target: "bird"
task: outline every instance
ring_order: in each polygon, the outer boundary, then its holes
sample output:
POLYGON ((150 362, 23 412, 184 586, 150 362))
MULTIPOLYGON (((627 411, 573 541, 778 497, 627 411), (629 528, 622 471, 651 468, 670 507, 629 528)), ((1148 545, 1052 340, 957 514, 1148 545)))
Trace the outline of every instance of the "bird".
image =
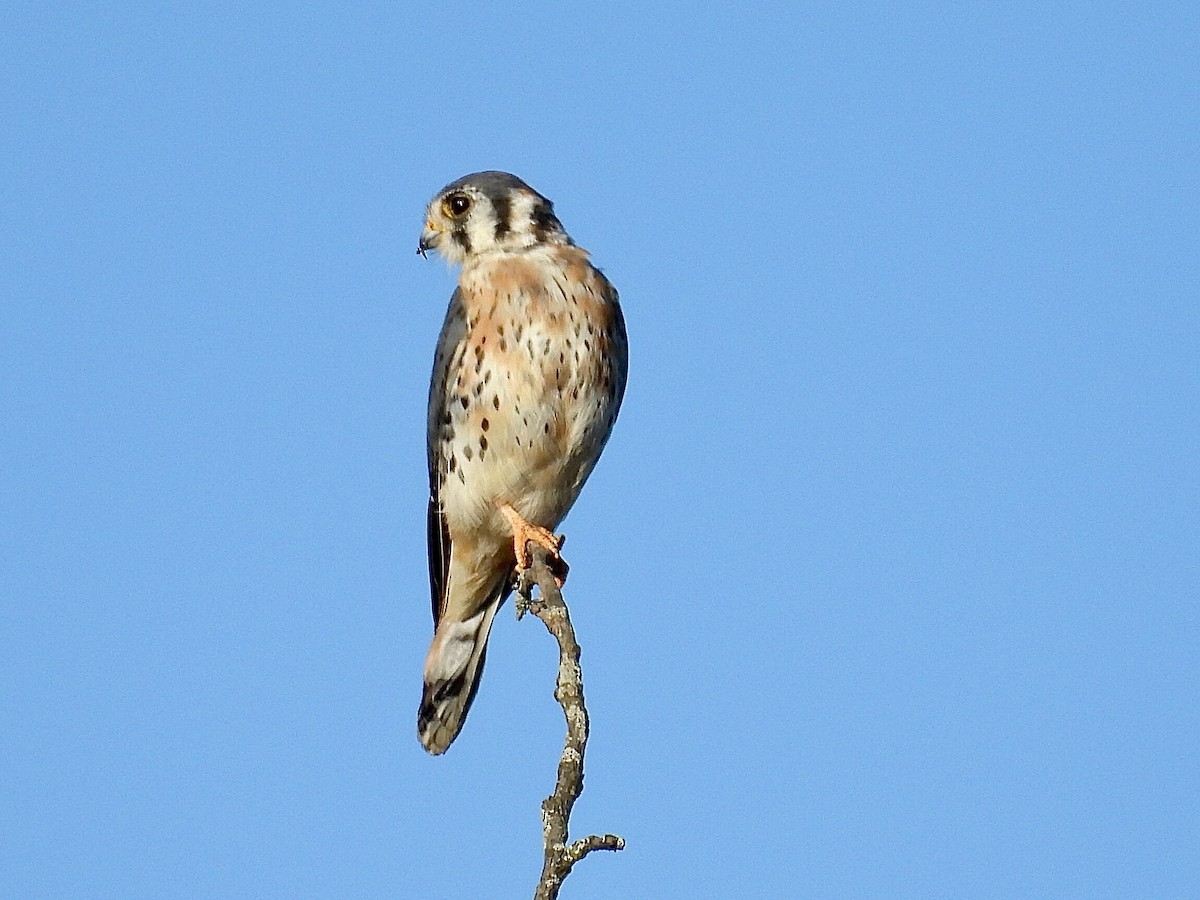
POLYGON ((424 258, 431 249, 461 269, 436 346, 428 401, 427 454, 429 479, 428 554, 434 633, 425 661, 418 724, 418 738, 430 755, 444 754, 459 733, 480 685, 493 618, 531 561, 530 542, 546 548, 557 581, 565 580, 567 569, 554 531, 573 505, 607 443, 624 396, 628 371, 628 339, 617 290, 563 228, 551 201, 515 175, 497 170, 465 175, 437 192, 429 203, 417 251, 424 258))

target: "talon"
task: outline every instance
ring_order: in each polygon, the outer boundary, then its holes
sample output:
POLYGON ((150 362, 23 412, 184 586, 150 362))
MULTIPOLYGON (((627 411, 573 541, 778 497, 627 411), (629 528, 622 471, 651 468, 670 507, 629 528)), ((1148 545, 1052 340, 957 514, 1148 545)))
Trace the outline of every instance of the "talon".
POLYGON ((542 547, 547 551, 549 568, 558 586, 562 587, 565 582, 569 567, 559 554, 564 538, 542 527, 528 522, 508 502, 500 505, 499 509, 508 521, 513 532, 513 544, 518 576, 526 571, 532 564, 532 555, 528 546, 532 543, 542 547))

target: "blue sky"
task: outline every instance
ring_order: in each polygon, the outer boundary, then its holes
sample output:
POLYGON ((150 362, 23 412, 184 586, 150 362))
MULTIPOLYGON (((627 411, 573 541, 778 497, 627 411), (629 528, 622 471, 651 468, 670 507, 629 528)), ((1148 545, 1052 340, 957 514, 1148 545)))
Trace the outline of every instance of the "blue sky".
POLYGON ((0 414, 0 895, 16 897, 506 897, 531 895, 540 857, 539 802, 551 786, 563 725, 550 695, 555 657, 541 625, 500 614, 480 695, 461 738, 444 758, 428 759, 414 737, 421 665, 430 632, 424 553, 424 407, 432 350, 455 274, 414 254, 424 203, 444 182, 484 167, 513 170, 555 201, 562 221, 621 290, 632 343, 631 385, 612 443, 564 529, 594 733, 573 832, 618 831, 629 849, 587 859, 567 882, 567 897, 1164 897, 1192 895, 1200 882, 1198 345, 1200 341, 1200 14, 1185 4, 646 5, 519 5, 7 4, 0 14, 0 414))

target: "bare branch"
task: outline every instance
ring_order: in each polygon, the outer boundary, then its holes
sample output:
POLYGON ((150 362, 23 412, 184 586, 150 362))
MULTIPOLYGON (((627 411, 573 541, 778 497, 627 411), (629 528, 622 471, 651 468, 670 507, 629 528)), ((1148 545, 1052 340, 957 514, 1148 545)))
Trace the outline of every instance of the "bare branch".
POLYGON ((529 611, 542 621, 559 645, 559 665, 554 696, 563 710, 567 730, 554 791, 542 804, 544 863, 534 900, 555 900, 565 879, 576 863, 595 850, 620 850, 624 848, 624 839, 613 834, 592 835, 568 844, 568 825, 573 806, 583 790, 584 756, 589 733, 589 719, 584 701, 580 659, 581 651, 554 571, 566 572, 559 561, 549 559, 545 548, 530 542, 532 565, 522 575, 518 585, 517 618, 529 611), (536 600, 531 596, 534 585, 538 586, 539 596, 536 600))

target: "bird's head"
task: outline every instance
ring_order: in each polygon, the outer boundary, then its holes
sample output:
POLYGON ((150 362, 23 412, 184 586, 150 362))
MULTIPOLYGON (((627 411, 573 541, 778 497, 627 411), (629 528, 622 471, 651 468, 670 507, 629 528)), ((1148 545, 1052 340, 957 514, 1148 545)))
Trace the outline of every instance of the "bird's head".
POLYGON ((423 256, 432 248, 452 263, 462 263, 474 255, 491 252, 515 252, 546 243, 572 243, 555 214, 550 201, 514 175, 497 171, 486 171, 465 176, 448 185, 436 194, 427 208, 425 225, 416 251, 423 256))

